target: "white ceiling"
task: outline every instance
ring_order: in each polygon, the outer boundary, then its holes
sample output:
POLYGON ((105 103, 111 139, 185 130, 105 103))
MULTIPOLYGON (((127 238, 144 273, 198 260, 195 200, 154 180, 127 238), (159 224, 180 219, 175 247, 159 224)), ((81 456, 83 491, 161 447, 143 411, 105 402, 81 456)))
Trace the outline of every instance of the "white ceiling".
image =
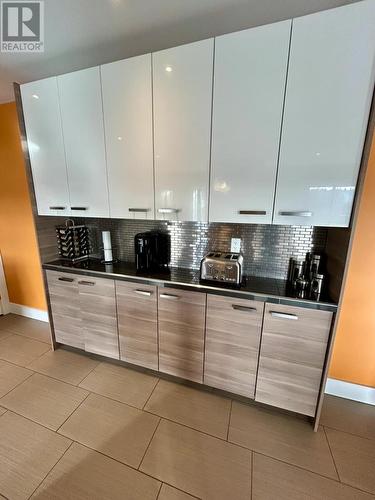
POLYGON ((41 54, 12 54, 0 53, 0 103, 13 100, 12 81, 23 83, 42 78, 104 63, 242 29, 303 15, 317 11, 351 3, 357 0, 45 0, 45 52, 41 54))

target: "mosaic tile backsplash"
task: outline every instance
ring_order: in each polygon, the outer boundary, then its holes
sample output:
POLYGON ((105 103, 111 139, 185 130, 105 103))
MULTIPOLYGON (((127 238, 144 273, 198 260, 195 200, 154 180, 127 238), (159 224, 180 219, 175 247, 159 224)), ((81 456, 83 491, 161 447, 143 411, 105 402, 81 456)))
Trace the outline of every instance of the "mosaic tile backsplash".
POLYGON ((81 219, 76 221, 89 225, 93 256, 101 257, 101 231, 106 230, 111 231, 113 245, 117 259, 125 261, 134 261, 134 236, 138 233, 151 230, 159 230, 168 232, 171 237, 171 265, 184 268, 199 269, 201 260, 206 253, 211 250, 218 250, 229 251, 232 237, 241 238, 244 257, 244 272, 248 275, 285 279, 287 276, 290 257, 304 258, 307 251, 323 252, 327 241, 327 228, 307 226, 285 226, 208 223, 129 220, 107 219, 81 219))

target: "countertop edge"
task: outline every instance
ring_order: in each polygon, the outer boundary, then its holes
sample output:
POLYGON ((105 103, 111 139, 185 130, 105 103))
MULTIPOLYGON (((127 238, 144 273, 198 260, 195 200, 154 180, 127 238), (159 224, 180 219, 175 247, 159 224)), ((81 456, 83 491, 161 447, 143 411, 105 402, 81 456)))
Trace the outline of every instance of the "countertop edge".
POLYGON ((336 313, 339 305, 331 303, 309 301, 308 300, 262 293, 256 292, 222 288, 207 284, 197 283, 171 282, 157 278, 137 276, 83 269, 69 268, 61 265, 45 263, 41 265, 44 270, 60 271, 66 273, 110 279, 161 286, 165 288, 173 288, 198 291, 218 295, 251 300, 255 300, 277 304, 326 311, 336 313))

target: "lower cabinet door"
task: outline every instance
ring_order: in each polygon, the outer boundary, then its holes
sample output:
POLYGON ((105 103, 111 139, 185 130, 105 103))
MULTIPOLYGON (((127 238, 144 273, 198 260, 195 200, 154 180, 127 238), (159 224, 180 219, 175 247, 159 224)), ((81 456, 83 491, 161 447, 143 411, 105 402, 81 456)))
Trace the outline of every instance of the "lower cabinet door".
POLYGON ((333 314, 329 312, 281 305, 266 304, 256 391, 256 401, 310 416, 314 416, 320 387, 327 346, 333 314))
POLYGON ((79 294, 79 300, 81 311, 81 315, 85 346, 85 351, 113 358, 119 359, 119 351, 116 307, 115 284, 113 280, 81 276, 78 282, 79 294))
POLYGON ((205 322, 206 294, 179 290, 170 288, 159 288, 158 293, 159 344, 159 370, 163 372, 199 383, 203 383, 203 369, 205 322))
POLYGON ((254 398, 263 315, 264 303, 255 301, 208 295, 207 302, 206 336, 204 374, 204 383, 210 386, 248 397, 254 398))
POLYGON ((145 285, 120 281, 116 281, 116 292, 119 336, 120 350, 120 359, 130 363, 149 368, 154 370, 158 370, 158 343, 157 320, 157 286, 145 285))
POLYGON ((81 349, 85 349, 85 343, 82 328, 79 299, 78 283, 79 279, 77 275, 48 270, 46 273, 55 334, 55 338, 57 342, 77 348, 81 349))

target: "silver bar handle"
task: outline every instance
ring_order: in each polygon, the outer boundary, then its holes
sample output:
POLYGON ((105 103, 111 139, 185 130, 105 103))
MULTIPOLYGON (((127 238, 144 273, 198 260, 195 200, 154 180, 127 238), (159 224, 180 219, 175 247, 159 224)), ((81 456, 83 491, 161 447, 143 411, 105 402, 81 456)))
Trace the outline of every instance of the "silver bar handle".
POLYGON ((159 208, 158 211, 158 213, 164 214, 168 214, 177 213, 181 210, 180 209, 172 208, 159 208))
POLYGON ((68 283, 74 282, 74 279, 73 278, 63 277, 59 277, 58 280, 64 282, 70 282, 68 283))
POLYGON ((129 208, 128 211, 134 213, 140 213, 149 212, 152 210, 149 208, 129 208))
POLYGON ((179 300, 180 298, 179 296, 171 294, 163 293, 164 294, 160 294, 160 298, 166 299, 169 300, 179 300))
POLYGON ((152 294, 152 292, 143 290, 135 290, 135 293, 139 295, 146 296, 150 297, 152 294))
POLYGON ((253 307, 249 307, 233 304, 232 303, 232 308, 235 310, 246 312, 256 312, 257 310, 257 308, 253 307))
POLYGON ((88 286, 95 286, 95 282, 87 281, 79 281, 78 284, 88 286))
POLYGON ((88 207, 77 207, 73 206, 72 208, 71 206, 71 210, 76 211, 84 211, 88 210, 88 207))
POLYGON ((271 316, 283 319, 294 320, 298 320, 298 316, 294 314, 285 313, 274 311, 270 311, 270 314, 271 316))
POLYGON ((279 215, 284 216, 289 216, 306 217, 310 217, 314 214, 310 211, 281 211, 280 210, 279 215))
POLYGON ((49 209, 52 210, 64 210, 67 208, 64 206, 50 206, 49 209))
POLYGON ((267 215, 267 211, 261 210, 240 210, 239 209, 238 214, 243 215, 267 215))

